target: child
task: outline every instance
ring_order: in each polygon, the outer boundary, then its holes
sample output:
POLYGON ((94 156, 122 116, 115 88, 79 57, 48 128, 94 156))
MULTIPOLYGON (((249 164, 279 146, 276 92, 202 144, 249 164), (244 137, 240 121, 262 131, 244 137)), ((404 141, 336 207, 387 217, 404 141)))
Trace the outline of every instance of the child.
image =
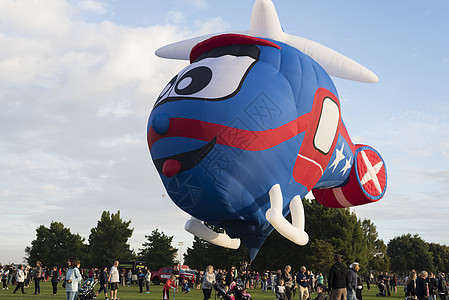
POLYGON ((325 300, 324 287, 322 285, 318 285, 317 287, 317 291, 318 295, 317 296, 314 300, 325 300))
POLYGON ((251 299, 251 295, 248 293, 246 287, 242 292, 242 299, 251 299))
POLYGON ((235 300, 233 293, 232 295, 232 290, 228 287, 230 286, 224 286, 224 290, 226 294, 230 300, 235 300))
POLYGON ((173 288, 175 291, 177 288, 177 286, 175 284, 175 279, 176 279, 175 275, 172 274, 168 280, 166 282, 163 287, 163 300, 168 300, 169 298, 169 292, 170 288, 173 288))
POLYGON ((284 280, 280 278, 279 285, 276 286, 276 299, 279 300, 284 300, 285 298, 285 291, 284 280))
POLYGON ((182 290, 184 293, 188 293, 190 290, 189 284, 187 280, 185 279, 183 279, 182 284, 182 290))

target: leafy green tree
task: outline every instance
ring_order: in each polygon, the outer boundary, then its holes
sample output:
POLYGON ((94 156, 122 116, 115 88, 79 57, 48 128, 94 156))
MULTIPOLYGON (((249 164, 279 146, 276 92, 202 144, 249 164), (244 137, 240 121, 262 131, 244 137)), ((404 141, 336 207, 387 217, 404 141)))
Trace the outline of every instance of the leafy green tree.
POLYGON ((390 258, 391 264, 391 270, 395 272, 399 272, 408 273, 411 269, 422 270, 432 270, 433 268, 432 256, 427 243, 416 234, 412 236, 411 234, 406 234, 399 237, 396 237, 388 242, 387 253, 390 258))
POLYGON ((25 258, 29 265, 35 265, 37 261, 41 261, 45 265, 50 267, 52 266, 65 267, 67 264, 67 259, 73 257, 84 260, 87 247, 84 243, 84 239, 78 234, 72 234, 69 228, 65 228, 62 222, 51 222, 49 229, 43 225, 40 225, 36 230, 36 239, 31 242, 31 246, 25 248, 26 257, 25 258))
POLYGON ((319 239, 315 239, 315 240, 311 242, 310 247, 311 252, 310 259, 310 268, 316 272, 324 272, 329 270, 333 263, 333 258, 335 250, 333 246, 329 243, 323 240, 319 239))
POLYGON ((386 255, 387 248, 383 240, 378 239, 378 235, 375 224, 365 218, 362 222, 362 228, 368 248, 368 259, 367 270, 382 271, 389 270, 390 264, 390 260, 387 254, 386 255))
POLYGON ((131 221, 123 221, 120 216, 120 211, 111 214, 109 211, 103 211, 101 218, 97 223, 96 227, 91 229, 91 232, 89 236, 89 250, 88 250, 90 265, 93 266, 103 266, 111 265, 116 260, 129 260, 134 257, 127 240, 132 236, 133 230, 129 228, 131 221))
MULTIPOLYGON (((264 270, 274 270, 283 269, 287 265, 291 265, 294 270, 300 264, 304 264, 305 254, 304 248, 292 242, 284 237, 275 230, 267 237, 267 238, 251 265, 253 269, 261 271, 264 270)), ((286 219, 290 219, 289 215, 286 219)))
POLYGON ((430 243, 429 245, 428 243, 430 254, 431 252, 432 261, 435 268, 434 271, 435 274, 439 272, 446 272, 446 270, 449 270, 449 246, 434 243, 430 243))
POLYGON ((177 249, 171 246, 173 236, 168 236, 162 232, 159 232, 158 229, 152 231, 150 235, 145 236, 148 241, 142 244, 143 248, 139 249, 139 253, 138 254, 140 258, 145 261, 151 270, 158 270, 163 267, 169 267, 175 264, 174 260, 177 250, 177 249))
MULTIPOLYGON (((355 213, 351 213, 349 209, 324 207, 316 201, 303 200, 306 222, 306 231, 309 235, 310 242, 319 239, 328 243, 333 246, 334 250, 342 255, 345 263, 349 264, 355 261, 359 262, 363 268, 368 264, 368 246, 365 240, 361 221, 357 219, 355 213)), ((303 251, 305 251, 309 259, 306 263, 310 264, 310 258, 317 254, 310 251, 310 245, 304 247, 303 251)))
MULTIPOLYGON (((304 246, 297 245, 287 240, 275 231, 268 237, 253 263, 253 267, 258 270, 267 268, 274 269, 283 269, 287 264, 292 266, 295 272, 302 264, 308 268, 315 267, 325 268, 326 263, 336 253, 342 254, 344 262, 348 264, 356 261, 360 263, 363 268, 368 264, 368 248, 362 227, 362 222, 348 209, 340 209, 324 207, 315 200, 307 200, 303 199, 303 203, 305 214, 305 229, 309 236, 309 243, 304 246), (325 254, 321 251, 327 251, 325 254)), ((329 269, 320 269, 321 272, 326 273, 329 269)), ((291 216, 287 216, 287 220, 291 220, 291 216)))
MULTIPOLYGON (((385 253, 386 247, 381 240, 377 240, 377 233, 372 223, 368 233, 364 232, 363 223, 348 209, 339 209, 325 207, 315 201, 303 200, 306 222, 306 231, 309 235, 309 244, 302 246, 297 245, 282 236, 275 229, 267 238, 255 259, 251 264, 252 269, 259 270, 268 269, 273 270, 282 269, 287 265, 291 265, 296 272, 301 265, 326 273, 331 264, 334 253, 340 253, 347 264, 357 261, 361 264, 362 268, 367 268, 371 254, 367 240, 368 236, 372 239, 374 244, 378 249, 375 253, 385 253)), ((197 263, 199 269, 210 263, 215 262, 214 266, 226 266, 235 265, 244 261, 248 261, 248 255, 243 245, 239 250, 232 250, 220 248, 209 243, 195 238, 193 247, 187 250, 186 263, 194 267, 197 263)), ((291 220, 291 216, 287 216, 287 220, 291 220)))

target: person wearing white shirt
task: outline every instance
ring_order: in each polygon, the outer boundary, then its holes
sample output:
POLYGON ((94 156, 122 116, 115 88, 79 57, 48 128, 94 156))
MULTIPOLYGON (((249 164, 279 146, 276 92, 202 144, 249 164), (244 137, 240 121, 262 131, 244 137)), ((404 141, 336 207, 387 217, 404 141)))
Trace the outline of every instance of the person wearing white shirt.
POLYGON ((24 285, 25 275, 23 269, 23 265, 20 265, 17 271, 16 279, 17 285, 13 292, 14 293, 16 293, 19 288, 21 288, 22 293, 25 294, 24 289, 24 285))

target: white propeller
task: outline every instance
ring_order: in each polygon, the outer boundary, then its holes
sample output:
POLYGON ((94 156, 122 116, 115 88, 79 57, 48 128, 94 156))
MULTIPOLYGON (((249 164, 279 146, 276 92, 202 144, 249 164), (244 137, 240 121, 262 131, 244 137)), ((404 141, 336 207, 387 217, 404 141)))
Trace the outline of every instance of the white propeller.
POLYGON ((371 83, 377 82, 378 78, 373 72, 349 58, 325 46, 310 40, 283 32, 275 7, 272 0, 256 0, 252 12, 249 31, 215 33, 192 38, 167 45, 157 50, 156 55, 163 58, 188 60, 190 52, 195 45, 213 36, 229 33, 234 33, 270 39, 282 42, 298 49, 311 57, 321 65, 327 73, 333 76, 345 79, 356 81, 371 83))

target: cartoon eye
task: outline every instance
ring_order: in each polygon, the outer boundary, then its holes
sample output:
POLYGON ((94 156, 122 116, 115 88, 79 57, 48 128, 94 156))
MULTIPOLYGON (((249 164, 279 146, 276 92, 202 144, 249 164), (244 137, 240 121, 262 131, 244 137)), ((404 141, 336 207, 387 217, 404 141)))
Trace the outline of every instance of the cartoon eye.
POLYGON ((177 79, 178 75, 175 75, 165 87, 162 91, 157 99, 156 103, 162 98, 170 91, 177 79))
POLYGON ((175 92, 179 95, 189 95, 194 94, 200 91, 206 87, 211 81, 212 77, 212 71, 209 67, 203 66, 199 66, 188 71, 184 74, 182 76, 179 80, 175 87, 175 92))
POLYGON ((244 56, 222 55, 224 56, 206 58, 189 65, 170 81, 161 93, 154 107, 169 102, 183 100, 195 100, 218 101, 228 99, 237 93, 250 70, 257 60, 249 56, 244 56))

